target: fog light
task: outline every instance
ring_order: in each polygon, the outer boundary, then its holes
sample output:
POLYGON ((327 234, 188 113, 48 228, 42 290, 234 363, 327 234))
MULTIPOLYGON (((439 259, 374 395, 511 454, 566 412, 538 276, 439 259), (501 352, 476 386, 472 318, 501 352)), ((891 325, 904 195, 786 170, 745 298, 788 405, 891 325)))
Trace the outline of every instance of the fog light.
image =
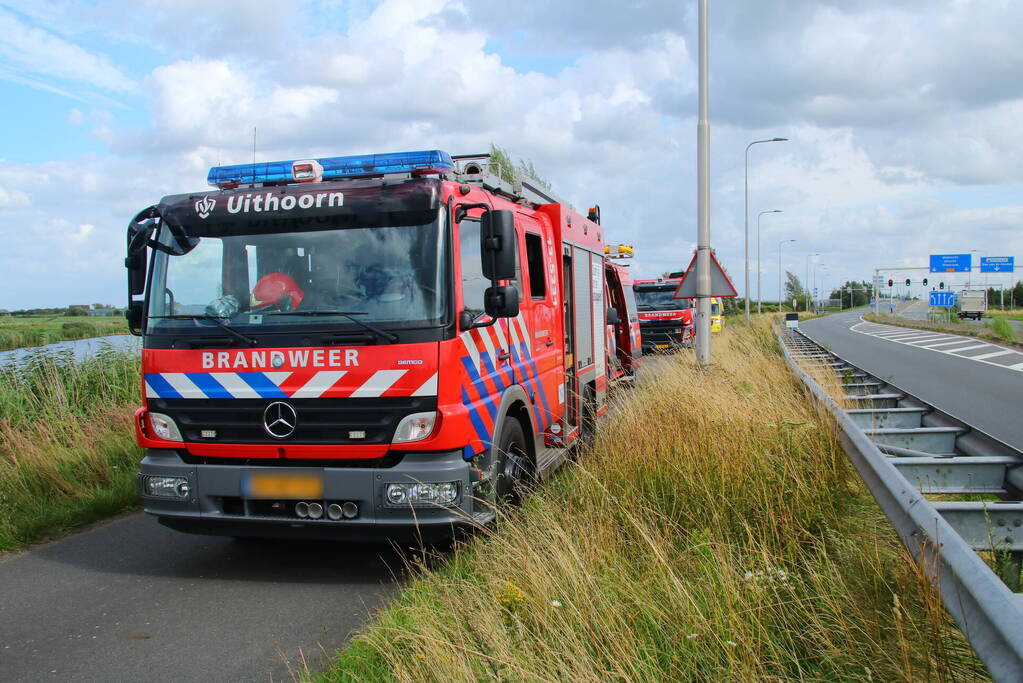
POLYGON ((148 413, 148 421, 154 435, 159 438, 170 441, 183 441, 179 430, 173 419, 166 415, 158 413, 148 413))
POLYGON ((388 504, 394 506, 424 506, 447 505, 455 503, 458 499, 460 491, 460 482, 417 483, 394 483, 386 485, 385 496, 388 504))
POLYGON ((408 493, 405 485, 399 484, 389 484, 386 489, 386 497, 389 504, 398 505, 405 503, 408 497, 408 493))
POLYGON ((182 477, 177 477, 146 475, 142 475, 141 481, 141 485, 143 495, 155 497, 168 498, 187 499, 190 495, 191 489, 187 479, 182 477))

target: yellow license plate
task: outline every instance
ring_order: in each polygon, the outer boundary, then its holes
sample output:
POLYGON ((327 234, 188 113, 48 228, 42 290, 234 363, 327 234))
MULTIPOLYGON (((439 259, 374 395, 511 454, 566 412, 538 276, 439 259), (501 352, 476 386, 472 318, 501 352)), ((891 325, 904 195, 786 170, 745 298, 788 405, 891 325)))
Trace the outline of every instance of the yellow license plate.
POLYGON ((669 345, 667 344, 660 344, 656 345, 657 350, 658 349, 664 349, 669 348, 669 345))
POLYGON ((324 487, 322 475, 314 473, 294 474, 250 474, 243 486, 245 497, 253 499, 322 499, 324 487))

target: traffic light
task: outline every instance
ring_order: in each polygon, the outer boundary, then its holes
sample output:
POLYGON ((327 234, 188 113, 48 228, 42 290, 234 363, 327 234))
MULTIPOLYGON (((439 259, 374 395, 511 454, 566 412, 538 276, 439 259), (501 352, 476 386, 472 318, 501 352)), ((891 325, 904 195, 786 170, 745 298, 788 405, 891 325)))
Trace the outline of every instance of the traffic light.
POLYGON ((922 282, 923 286, 925 286, 925 288, 928 284, 928 278, 925 277, 922 282))
POLYGON ((888 281, 888 287, 892 287, 893 285, 893 281, 894 280, 890 279, 888 281))
POLYGON ((939 285, 939 289, 942 290, 944 289, 944 282, 940 282, 939 285))
POLYGON ((911 281, 908 277, 905 282, 905 284, 908 288, 911 284, 911 281))

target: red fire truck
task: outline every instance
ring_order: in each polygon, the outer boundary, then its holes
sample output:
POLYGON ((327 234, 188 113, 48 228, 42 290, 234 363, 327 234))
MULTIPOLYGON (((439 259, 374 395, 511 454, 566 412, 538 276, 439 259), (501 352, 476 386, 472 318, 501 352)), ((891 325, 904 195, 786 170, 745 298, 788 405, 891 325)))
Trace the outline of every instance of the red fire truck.
POLYGON ((129 324, 142 337, 143 407, 136 412, 137 439, 146 450, 138 480, 145 511, 180 531, 237 536, 332 536, 369 538, 447 536, 456 526, 487 523, 499 505, 519 500, 530 483, 551 473, 573 448, 592 439, 595 418, 606 411, 608 322, 615 327, 621 366, 634 369, 639 353, 625 277, 606 278, 603 230, 596 207, 583 216, 536 183, 518 178, 512 184, 491 173, 488 155, 452 157, 440 150, 213 167, 207 180, 217 190, 168 196, 135 216, 128 228, 129 324))
POLYGON ((670 350, 678 347, 692 344, 695 334, 692 301, 687 299, 674 299, 673 295, 681 281, 682 273, 672 273, 670 277, 663 278, 635 280, 633 285, 642 334, 643 352, 647 353, 670 350))

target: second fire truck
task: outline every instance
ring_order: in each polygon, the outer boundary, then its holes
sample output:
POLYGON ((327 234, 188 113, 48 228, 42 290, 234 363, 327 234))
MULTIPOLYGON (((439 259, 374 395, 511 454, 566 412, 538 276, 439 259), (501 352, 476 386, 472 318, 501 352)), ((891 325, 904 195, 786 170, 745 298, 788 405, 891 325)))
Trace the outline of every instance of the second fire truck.
POLYGON ((239 536, 360 536, 366 538, 449 535, 457 525, 488 523, 501 503, 519 500, 532 482, 550 474, 576 445, 592 440, 595 419, 606 411, 610 380, 634 372, 639 353, 634 308, 625 276, 604 262, 605 231, 596 208, 583 215, 534 182, 504 180, 491 172, 488 156, 455 157, 436 151, 325 158, 214 167, 207 178, 215 190, 168 196, 135 216, 128 229, 129 323, 142 338, 143 405, 136 413, 137 442, 146 449, 138 481, 146 512, 180 531, 239 536))
POLYGON ((673 296, 682 278, 682 273, 674 273, 669 277, 663 278, 635 280, 633 286, 641 328, 643 349, 643 353, 662 352, 693 344, 695 333, 692 299, 674 299, 673 296))

